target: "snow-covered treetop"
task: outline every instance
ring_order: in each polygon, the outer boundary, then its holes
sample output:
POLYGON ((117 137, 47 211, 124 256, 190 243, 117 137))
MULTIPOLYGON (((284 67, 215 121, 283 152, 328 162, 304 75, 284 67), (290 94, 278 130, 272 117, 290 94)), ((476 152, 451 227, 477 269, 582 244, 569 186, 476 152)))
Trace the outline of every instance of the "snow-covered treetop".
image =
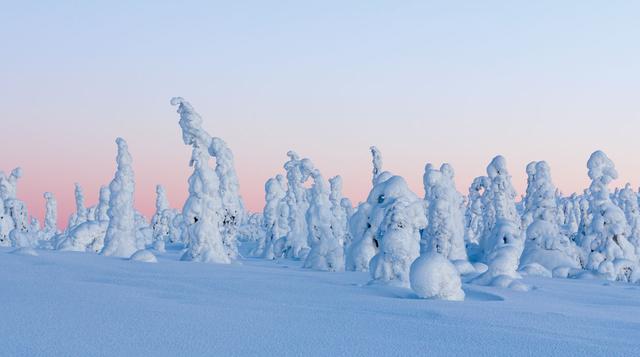
POLYGON ((605 185, 612 181, 612 180, 617 179, 618 175, 614 164, 607 156, 604 152, 599 150, 592 153, 587 163, 588 174, 591 179, 595 181, 598 181, 605 185))
POLYGON ((167 209, 169 209, 169 203, 164 186, 160 185, 157 185, 156 188, 156 212, 160 213, 167 209))
POLYGON ((213 136, 209 149, 209 154, 216 158, 216 172, 220 181, 220 192, 223 203, 223 207, 228 210, 235 212, 237 214, 241 214, 244 210, 244 206, 239 193, 239 182, 235 168, 233 153, 222 139, 213 136))
POLYGON ((186 145, 196 145, 206 147, 208 147, 212 137, 202 128, 202 118, 194 109, 190 103, 181 97, 175 97, 171 99, 171 105, 178 106, 178 112, 180 116, 179 124, 182 130, 183 140, 186 145))
POLYGON ((373 166, 372 175, 372 181, 373 185, 375 185, 377 181, 378 176, 383 172, 382 169, 382 158, 381 153, 377 147, 375 146, 371 146, 370 149, 372 156, 372 162, 373 166))
POLYGON ((0 171, 0 199, 3 201, 9 199, 15 199, 17 190, 17 183, 18 179, 22 177, 22 170, 19 166, 11 171, 11 174, 7 177, 4 172, 0 171))

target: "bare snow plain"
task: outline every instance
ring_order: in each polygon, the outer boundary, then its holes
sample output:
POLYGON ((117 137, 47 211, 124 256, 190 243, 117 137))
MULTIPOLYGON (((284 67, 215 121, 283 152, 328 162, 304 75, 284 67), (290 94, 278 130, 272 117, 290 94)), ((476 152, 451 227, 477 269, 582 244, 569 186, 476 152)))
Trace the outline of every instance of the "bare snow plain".
POLYGON ((458 302, 419 299, 411 290, 371 284, 368 273, 351 272, 329 273, 303 269, 300 262, 244 259, 230 265, 179 262, 180 251, 169 249, 153 264, 83 253, 38 250, 36 254, 9 254, 15 249, 1 248, 0 254, 0 356, 401 356, 415 355, 444 356, 580 356, 591 355, 614 356, 640 356, 640 285, 601 281, 525 277, 524 282, 532 288, 527 292, 465 284, 466 301, 458 302))

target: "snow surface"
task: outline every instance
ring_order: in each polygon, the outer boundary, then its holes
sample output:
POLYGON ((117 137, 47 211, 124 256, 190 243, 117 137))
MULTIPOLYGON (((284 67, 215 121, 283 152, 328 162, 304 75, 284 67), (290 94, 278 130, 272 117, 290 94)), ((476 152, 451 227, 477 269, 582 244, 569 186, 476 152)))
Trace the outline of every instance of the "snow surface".
POLYGON ((525 277, 524 282, 537 288, 525 293, 499 288, 465 284, 466 301, 458 302, 419 299, 408 289, 366 283, 371 279, 366 272, 325 273, 301 268, 299 262, 278 263, 256 259, 228 265, 179 262, 180 251, 168 249, 167 253, 158 255, 159 264, 142 264, 118 258, 82 253, 40 250, 38 257, 13 255, 10 248, 0 248, 0 305, 2 348, 0 355, 21 356, 81 356, 258 355, 308 356, 429 355, 466 355, 483 356, 510 355, 581 356, 586 355, 633 356, 640 350, 640 286, 599 280, 554 279, 525 277))

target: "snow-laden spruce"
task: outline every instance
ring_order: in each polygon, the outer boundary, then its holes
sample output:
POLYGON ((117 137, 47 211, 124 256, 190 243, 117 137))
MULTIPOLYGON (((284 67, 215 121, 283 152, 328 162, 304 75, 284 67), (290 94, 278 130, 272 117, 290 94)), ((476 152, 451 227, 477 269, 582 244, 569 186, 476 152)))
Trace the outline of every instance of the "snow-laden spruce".
POLYGON ((45 192, 43 196, 45 200, 45 215, 44 224, 42 232, 42 239, 48 241, 52 239, 57 233, 58 235, 57 220, 58 215, 57 208, 57 202, 52 192, 45 192))
POLYGON ((520 278, 517 270, 524 243, 524 238, 521 229, 521 219, 517 212, 515 201, 516 193, 512 185, 505 158, 501 156, 496 156, 487 167, 487 174, 490 184, 482 195, 483 204, 485 212, 483 233, 479 241, 482 262, 488 265, 488 270, 473 281, 477 283, 486 285, 509 286, 519 290, 520 285, 512 280, 520 278))
MULTIPOLYGON (((287 190, 285 199, 289 208, 288 229, 283 254, 292 259, 305 259, 310 248, 308 244, 308 232, 306 219, 306 215, 309 205, 307 194, 307 189, 303 186, 308 177, 309 173, 303 174, 302 161, 297 153, 293 151, 288 151, 287 155, 290 159, 283 165, 286 172, 287 182, 287 190)), ((281 255, 279 252, 275 255, 281 255)))
POLYGON ((628 182, 623 189, 617 190, 616 203, 624 212, 629 228, 629 234, 628 239, 634 246, 636 255, 640 257, 640 215, 639 198, 636 192, 632 189, 630 184, 628 182))
POLYGON ((172 222, 176 215, 176 211, 170 208, 169 202, 167 197, 165 188, 161 185, 156 185, 156 202, 155 204, 156 210, 151 220, 151 225, 153 244, 154 249, 161 252, 165 250, 165 244, 167 241, 171 241, 172 236, 176 233, 174 228, 172 222))
POLYGON ((211 156, 216 158, 216 165, 215 170, 219 180, 219 189, 222 205, 222 232, 223 243, 228 255, 232 258, 236 258, 238 253, 236 239, 238 228, 243 219, 245 214, 243 201, 239 193, 239 183, 235 168, 233 153, 222 139, 212 136, 209 152, 211 156))
POLYGON ((430 164, 426 164, 423 179, 425 194, 425 201, 427 209, 427 227, 422 232, 423 251, 435 252, 450 260, 457 266, 461 273, 468 273, 474 271, 468 260, 464 238, 465 233, 463 208, 464 200, 461 194, 457 192, 454 182, 454 171, 450 164, 441 164, 440 170, 436 169, 430 164))
MULTIPOLYGON (((263 257, 267 259, 273 259, 280 256, 284 249, 283 245, 285 241, 280 239, 285 237, 288 229, 288 225, 283 227, 281 222, 285 214, 284 210, 289 211, 285 201, 286 193, 286 183, 284 177, 279 174, 272 178, 268 179, 265 185, 265 205, 263 211, 263 225, 264 233, 263 238, 258 243, 258 245, 254 251, 254 255, 263 257)), ((285 215, 284 220, 288 220, 288 214, 285 215)))
POLYGON ((469 191, 465 216, 465 241, 472 247, 476 248, 474 252, 477 252, 480 238, 484 232, 485 225, 484 218, 484 206, 483 197, 490 184, 489 178, 485 176, 475 177, 470 187, 469 191))
POLYGON ((135 187, 135 182, 134 173, 132 165, 132 158, 128 150, 128 146, 125 140, 117 137, 116 141, 118 152, 116 160, 117 164, 117 170, 114 177, 109 186, 110 194, 108 214, 109 220, 106 233, 104 240, 104 246, 101 252, 102 255, 128 258, 137 251, 136 242, 136 233, 134 199, 135 187))
POLYGON ((303 266, 312 269, 328 271, 343 271, 345 266, 343 241, 344 237, 336 236, 336 232, 332 227, 332 223, 334 219, 331 208, 330 193, 330 188, 318 169, 314 167, 309 159, 303 159, 301 165, 304 176, 307 173, 314 180, 310 191, 309 207, 306 214, 306 220, 308 231, 308 240, 310 249, 303 266))
POLYGON ((640 270, 638 266, 638 259, 633 245, 628 239, 630 231, 624 212, 612 202, 608 186, 610 182, 618 177, 614 163, 601 151, 597 151, 592 154, 587 163, 589 177, 592 181, 589 190, 589 224, 582 223, 585 233, 578 236, 586 269, 595 271, 611 280, 636 281, 640 280, 640 270))
POLYGON ((382 161, 382 156, 380 150, 375 146, 371 146, 370 149, 372 156, 372 167, 373 165, 372 174, 372 185, 374 186, 376 185, 378 176, 383 172, 382 169, 383 162, 382 161))
POLYGON ((403 178, 399 176, 393 176, 388 179, 375 185, 367 200, 371 207, 368 223, 371 227, 358 243, 354 243, 353 248, 360 247, 351 251, 352 257, 350 261, 360 265, 364 263, 370 253, 369 246, 375 253, 369 263, 369 270, 373 281, 409 287, 409 272, 411 264, 420 254, 420 230, 426 227, 426 217, 424 213, 424 201, 411 191, 403 178))
POLYGON ((180 123, 184 144, 192 146, 192 155, 190 163, 194 170, 188 181, 189 185, 189 195, 183 207, 182 216, 185 224, 184 231, 188 247, 181 260, 214 263, 231 263, 231 255, 225 248, 222 238, 221 229, 223 216, 219 188, 219 181, 215 171, 210 167, 208 147, 212 139, 201 126, 202 119, 189 103, 180 98, 173 98, 171 101, 172 105, 178 105, 178 112, 180 116, 180 123))
POLYGON ((7 247, 13 245, 10 236, 11 232, 16 228, 16 223, 14 222, 13 215, 10 209, 13 204, 10 202, 17 199, 16 195, 17 191, 17 183, 22 175, 22 170, 18 167, 11 171, 10 175, 6 176, 4 172, 0 171, 0 247, 7 247))
MULTIPOLYGON (((179 97, 171 99, 171 105, 177 105, 180 116, 179 124, 181 128, 184 144, 192 146, 194 151, 192 161, 197 159, 199 167, 198 174, 205 175, 198 178, 192 176, 194 184, 198 182, 206 183, 206 199, 192 199, 192 201, 199 201, 200 214, 206 216, 208 221, 206 230, 210 229, 209 224, 218 230, 222 246, 222 252, 228 257, 223 259, 218 256, 220 252, 211 250, 217 250, 217 242, 209 242, 194 250, 190 249, 184 257, 188 260, 194 260, 227 263, 236 258, 238 253, 236 239, 238 228, 244 217, 244 208, 239 192, 239 186, 234 164, 232 152, 222 139, 210 136, 202 127, 202 118, 193 108, 190 103, 179 97), (216 158, 216 168, 212 175, 209 174, 209 162, 207 153, 216 158), (208 253, 197 253, 202 249, 208 253), (194 253, 198 256, 203 255, 199 258, 195 258, 194 253), (216 218, 208 217, 215 214, 216 218)), ((193 215, 195 206, 190 207, 184 206, 191 209, 191 217, 186 217, 183 209, 183 216, 188 242, 192 242, 193 234, 201 235, 205 233, 189 233, 196 222, 193 215)), ((192 194, 192 187, 190 187, 190 199, 192 194)), ((203 242, 200 236, 197 241, 203 242)), ((214 241, 219 238, 210 238, 214 241)))
POLYGON ((368 197, 367 201, 360 203, 355 211, 349 215, 348 229, 350 240, 349 244, 346 248, 346 269, 353 271, 368 271, 370 261, 377 252, 378 248, 378 244, 375 238, 380 221, 373 222, 371 219, 371 214, 377 204, 377 197, 372 197, 371 194, 377 185, 387 180, 393 176, 390 172, 382 171, 382 157, 380 152, 374 145, 370 149, 372 157, 372 189, 368 197))
POLYGON ((338 175, 329 179, 330 191, 329 201, 331 202, 331 211, 332 215, 331 222, 331 228, 335 237, 340 241, 343 247, 349 245, 351 240, 348 230, 348 221, 353 209, 350 200, 347 198, 342 196, 342 190, 343 184, 342 177, 338 175))
POLYGON ((74 193, 75 195, 76 211, 71 215, 69 219, 68 226, 71 227, 78 225, 88 220, 88 213, 87 209, 85 205, 85 198, 84 191, 82 187, 79 183, 75 183, 75 189, 74 193))
POLYGON ((527 167, 527 172, 529 176, 525 199, 525 208, 522 220, 526 235, 525 247, 521 259, 520 264, 522 271, 530 271, 531 265, 535 265, 534 273, 541 273, 546 276, 551 276, 555 269, 562 268, 556 271, 565 273, 568 269, 580 269, 580 263, 579 252, 573 241, 561 233, 561 217, 559 213, 556 196, 556 189, 551 180, 550 168, 545 161, 531 162, 527 167))

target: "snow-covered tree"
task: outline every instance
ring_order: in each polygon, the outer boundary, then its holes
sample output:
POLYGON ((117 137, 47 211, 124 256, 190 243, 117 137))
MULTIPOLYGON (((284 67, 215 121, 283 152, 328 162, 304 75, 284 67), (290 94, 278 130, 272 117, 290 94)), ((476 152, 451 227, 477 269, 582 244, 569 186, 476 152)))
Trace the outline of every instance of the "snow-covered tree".
POLYGON ((310 248, 307 240, 308 233, 306 215, 309 205, 307 197, 307 191, 303 184, 308 179, 308 174, 303 174, 301 165, 302 161, 297 153, 290 151, 286 155, 290 158, 283 167, 286 171, 287 183, 287 190, 285 199, 289 208, 289 217, 288 222, 289 230, 287 234, 285 247, 284 248, 288 257, 294 259, 305 259, 310 248))
POLYGON ((16 194, 17 190, 17 183, 22 175, 22 171, 20 167, 13 169, 9 176, 5 176, 4 172, 0 171, 0 246, 9 246, 13 245, 10 236, 11 232, 18 226, 12 217, 17 214, 11 210, 15 204, 13 201, 17 200, 16 194))
POLYGON ((82 223, 88 220, 88 213, 87 209, 85 205, 85 197, 84 192, 82 187, 79 183, 75 183, 75 194, 76 212, 73 213, 69 219, 68 227, 73 227, 82 223))
POLYGON ((512 280, 520 277, 517 270, 524 243, 524 238, 520 227, 521 219, 517 212, 515 202, 516 193, 511 182, 511 177, 508 172, 505 159, 501 156, 496 156, 487 167, 487 175, 490 181, 490 185, 482 197, 485 211, 483 235, 480 240, 480 244, 482 261, 488 264, 488 270, 474 280, 480 284, 486 284, 516 287, 517 283, 512 280))
POLYGON ((43 196, 45 200, 45 213, 44 226, 42 232, 42 238, 45 240, 49 240, 55 236, 58 232, 57 225, 57 202, 52 192, 45 192, 43 196))
POLYGON ((180 98, 172 98, 171 105, 177 105, 180 116, 179 124, 182 130, 183 141, 187 145, 192 146, 192 154, 190 165, 194 167, 194 171, 189 180, 189 196, 183 208, 182 214, 184 225, 183 230, 188 247, 181 260, 217 263, 231 263, 231 256, 226 250, 222 239, 221 230, 222 224, 221 220, 223 216, 221 204, 218 177, 215 172, 209 165, 209 156, 208 149, 211 138, 202 127, 202 119, 189 103, 180 98))
POLYGON ((330 195, 331 192, 326 182, 318 169, 314 167, 310 160, 304 159, 301 164, 304 173, 308 172, 314 181, 310 191, 310 204, 306 214, 306 221, 308 229, 308 241, 311 248, 304 263, 304 267, 318 270, 333 271, 343 271, 345 266, 344 255, 343 238, 335 235, 335 231, 332 227, 333 216, 331 208, 330 195))
POLYGON ((99 193, 99 201, 96 207, 95 214, 95 220, 100 221, 108 221, 109 219, 108 211, 110 198, 110 191, 108 186, 101 186, 99 193))
POLYGON ((0 171, 0 200, 5 201, 9 199, 16 199, 17 188, 17 184, 18 180, 22 177, 22 170, 19 166, 11 171, 10 176, 5 176, 4 172, 0 171))
POLYGON ((151 220, 151 225, 153 244, 155 249, 159 251, 164 251, 166 241, 170 241, 173 234, 175 233, 173 229, 172 222, 176 214, 175 210, 171 210, 165 188, 161 185, 156 185, 156 201, 155 205, 156 209, 155 213, 151 220))
POLYGON ((561 233, 561 218, 557 204, 556 189, 551 180, 550 168, 545 161, 531 162, 527 167, 527 172, 529 176, 525 199, 525 209, 522 220, 526 233, 525 247, 522 255, 520 264, 523 270, 531 269, 531 265, 536 264, 535 269, 539 274, 540 266, 544 267, 547 271, 546 275, 551 275, 555 268, 580 268, 580 261, 578 251, 575 245, 569 238, 561 233))
POLYGON ((128 150, 128 146, 125 140, 117 137, 116 142, 118 150, 117 159, 117 170, 114 178, 111 182, 109 187, 110 191, 110 196, 108 213, 109 221, 104 241, 104 246, 100 254, 108 256, 129 257, 136 252, 136 234, 134 202, 135 182, 131 156, 128 150))
POLYGON ((464 239, 465 230, 463 208, 464 200, 461 194, 457 192, 454 182, 454 172, 452 167, 446 163, 441 165, 439 170, 427 163, 423 179, 425 191, 425 200, 427 204, 427 227, 422 232, 422 252, 434 252, 453 262, 463 272, 470 272, 474 269, 468 262, 464 239))
POLYGON ((383 172, 382 169, 382 165, 383 165, 381 152, 379 150, 376 146, 371 146, 370 149, 372 156, 372 163, 373 167, 372 174, 372 185, 374 185, 374 187, 377 182, 377 179, 379 175, 383 172))
POLYGON ((222 139, 213 136, 209 149, 210 155, 216 158, 216 166, 215 170, 219 180, 219 189, 222 202, 222 231, 223 243, 228 254, 234 259, 237 255, 237 231, 239 226, 243 219, 245 213, 242 199, 239 193, 239 183, 235 168, 233 153, 222 139))
MULTIPOLYGON (((393 176, 385 181, 377 183, 369 195, 367 201, 371 206, 368 223, 369 228, 355 247, 362 246, 365 242, 372 245, 375 250, 375 254, 369 263, 369 270, 373 280, 380 282, 405 286, 409 287, 409 272, 411 264, 419 255, 420 249, 420 230, 426 227, 426 217, 424 213, 424 202, 409 189, 404 179, 399 176, 393 176)), ((356 255, 349 260, 361 265, 369 252, 362 248, 358 250, 352 250, 349 254, 356 255)))
POLYGON ((330 189, 330 194, 329 199, 331 203, 331 212, 332 214, 331 227, 335 237, 340 241, 342 246, 346 246, 351 240, 348 230, 348 222, 352 209, 350 201, 346 198, 342 197, 342 189, 343 185, 342 181, 342 177, 338 175, 329 179, 330 189))
POLYGON ((375 238, 381 219, 377 221, 372 222, 371 215, 376 205, 380 204, 377 200, 377 196, 372 198, 372 193, 375 189, 375 186, 384 182, 393 176, 390 172, 382 171, 382 159, 380 151, 374 146, 369 148, 372 155, 373 174, 372 181, 373 185, 367 201, 360 203, 355 211, 349 215, 348 227, 349 235, 351 240, 346 248, 346 269, 354 271, 368 271, 370 261, 377 252, 378 248, 378 244, 375 238))
POLYGON ((590 157, 587 164, 589 178, 592 180, 588 194, 589 205, 590 225, 581 224, 584 228, 584 234, 577 237, 582 248, 583 260, 587 269, 596 271, 612 280, 636 281, 640 278, 640 272, 638 268, 638 259, 633 245, 628 239, 630 232, 624 212, 611 200, 608 184, 618 177, 614 164, 603 151, 596 151, 590 157))
POLYGON ((260 241, 255 251, 255 255, 262 256, 267 259, 273 259, 282 254, 282 247, 275 247, 276 242, 286 235, 287 231, 282 229, 280 222, 281 207, 283 206, 286 193, 286 183, 284 177, 279 174, 272 178, 268 179, 265 185, 265 206, 263 210, 263 219, 264 239, 260 241))
POLYGON ((629 241, 634 245, 635 249, 636 255, 640 257, 640 211, 638 194, 634 191, 628 182, 623 189, 619 190, 618 196, 619 206, 624 212, 629 228, 629 241))
POLYGON ((483 197, 486 193, 487 189, 490 185, 489 177, 481 176, 474 179, 469 189, 467 205, 465 215, 466 228, 465 231, 465 241, 474 248, 478 248, 479 241, 484 232, 485 225, 484 218, 484 202, 483 197))

